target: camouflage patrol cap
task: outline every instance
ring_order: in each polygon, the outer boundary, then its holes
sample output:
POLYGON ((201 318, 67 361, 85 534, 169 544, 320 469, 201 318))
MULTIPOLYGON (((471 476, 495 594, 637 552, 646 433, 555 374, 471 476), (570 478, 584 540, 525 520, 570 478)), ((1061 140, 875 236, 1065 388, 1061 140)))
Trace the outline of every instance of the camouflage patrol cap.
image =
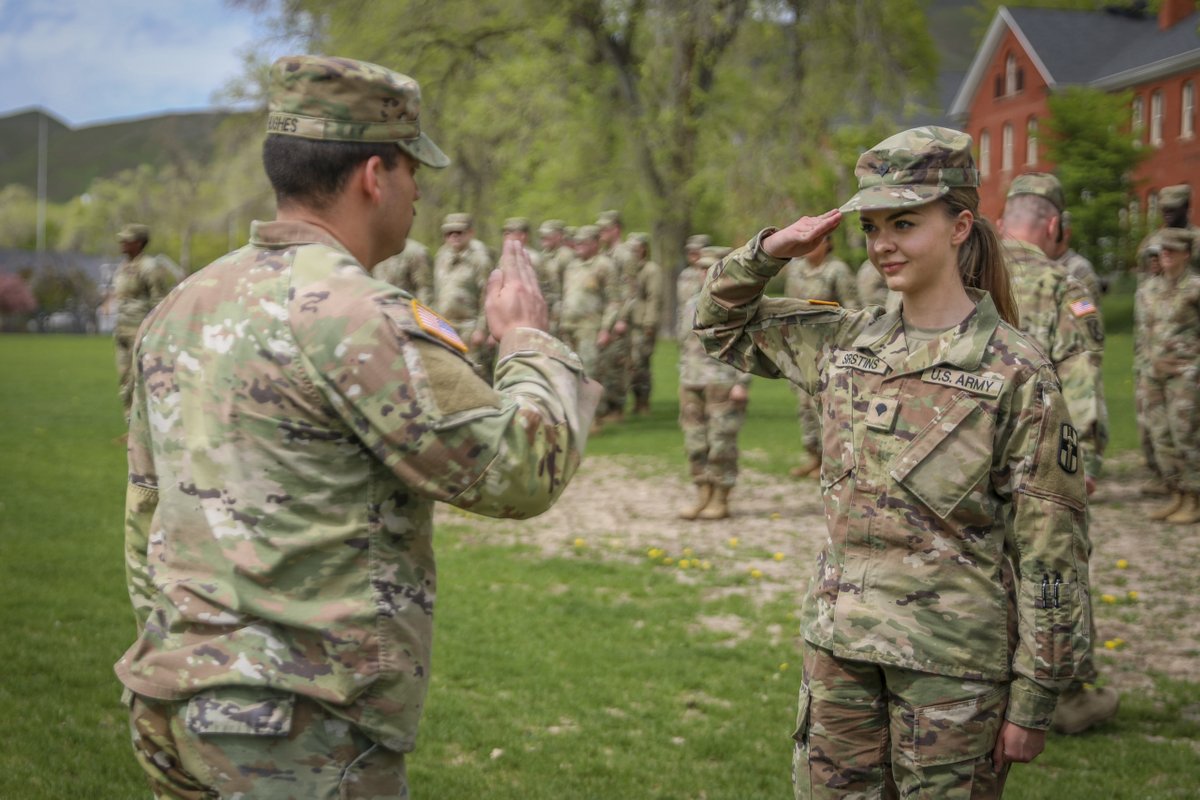
POLYGON ((549 219, 543 221, 539 227, 538 231, 540 235, 548 235, 565 231, 566 225, 564 221, 559 219, 549 219))
POLYGON ((1024 194, 1036 195, 1045 198, 1061 213, 1065 207, 1065 199, 1062 185, 1058 178, 1052 174, 1043 172, 1029 172, 1021 175, 1014 179, 1007 194, 1008 198, 1024 194))
POLYGON ((521 231, 529 234, 530 228, 530 224, 528 219, 523 217, 512 217, 505 220, 502 230, 506 233, 521 231))
POLYGON ((419 85, 413 78, 377 65, 346 58, 306 55, 292 55, 279 58, 269 70, 267 133, 326 141, 393 143, 417 161, 434 168, 444 168, 451 161, 421 129, 419 120, 421 101, 419 85))
POLYGON ((859 180, 859 191, 839 209, 843 212, 906 207, 924 204, 942 197, 953 188, 979 186, 979 177, 971 151, 972 143, 971 137, 962 132, 937 126, 924 126, 895 134, 861 155, 854 170, 859 180))
POLYGON ((621 225, 621 215, 619 211, 615 210, 605 210, 600 213, 595 224, 600 227, 606 227, 612 225, 621 225))
POLYGON ((445 215, 441 229, 443 234, 454 232, 463 232, 472 228, 472 217, 469 213, 456 212, 445 215))
POLYGON ((731 247, 709 245, 701 248, 699 257, 695 265, 707 268, 717 263, 732 251, 731 247))
POLYGON ((574 238, 576 241, 580 241, 592 239, 598 239, 600 234, 600 228, 596 225, 585 225, 577 227, 574 238))
POLYGON ((1159 193, 1159 204, 1161 208, 1168 209, 1180 208, 1189 203, 1191 195, 1191 187, 1187 184, 1179 184, 1162 188, 1159 193))
POLYGON ((711 237, 706 234, 695 234, 688 237, 685 245, 685 249, 692 250, 698 250, 711 245, 711 237))
POLYGON ((651 238, 649 234, 644 232, 632 232, 627 237, 626 241, 630 244, 637 243, 649 249, 651 242, 651 238))
POLYGON ((148 225, 137 223, 129 223, 122 227, 120 231, 116 234, 117 241, 122 243, 136 241, 149 242, 150 232, 148 225))
POLYGON ((1185 228, 1168 227, 1160 229, 1157 233, 1158 244, 1165 250, 1182 251, 1186 252, 1191 250, 1194 239, 1192 231, 1185 228))

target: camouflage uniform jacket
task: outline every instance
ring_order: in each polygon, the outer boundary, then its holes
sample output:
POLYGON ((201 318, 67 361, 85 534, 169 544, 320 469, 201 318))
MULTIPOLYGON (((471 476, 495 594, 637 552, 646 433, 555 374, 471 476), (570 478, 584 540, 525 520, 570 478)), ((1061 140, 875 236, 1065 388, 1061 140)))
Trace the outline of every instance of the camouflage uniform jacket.
POLYGON ((486 284, 492 269, 492 263, 485 246, 477 240, 472 240, 463 250, 456 252, 448 246, 441 247, 437 252, 434 265, 433 306, 437 312, 452 324, 464 340, 468 340, 473 332, 487 330, 484 303, 486 284))
POLYGON ((587 261, 576 258, 566 269, 563 276, 563 293, 560 323, 564 328, 593 328, 597 330, 610 330, 619 318, 622 297, 620 291, 619 278, 613 261, 600 253, 587 261))
POLYGON ((1055 263, 1059 265, 1072 277, 1084 285, 1094 302, 1098 304, 1103 293, 1099 277, 1090 261, 1086 258, 1072 249, 1068 249, 1055 263))
POLYGON ((846 308, 860 308, 856 279, 847 264, 838 259, 830 257, 817 265, 813 265, 805 258, 792 259, 785 267, 785 280, 784 293, 787 297, 835 302, 846 308))
POLYGON ((680 309, 677 322, 677 333, 679 345, 679 382, 682 387, 694 388, 717 384, 739 384, 748 385, 751 379, 750 375, 709 355, 693 328, 700 288, 703 284, 704 270, 688 268, 681 277, 689 272, 698 273, 700 281, 679 282, 679 288, 691 291, 690 298, 680 294, 680 309))
POLYGON ((1151 340, 1154 335, 1152 324, 1157 318, 1154 307, 1159 303, 1158 294, 1161 290, 1162 282, 1159 275, 1139 274, 1134 304, 1133 351, 1134 355, 1132 368, 1135 375, 1148 374, 1148 354, 1151 340))
POLYGON ((617 319, 624 321, 628 324, 633 324, 637 299, 639 263, 634 257, 631 248, 623 243, 619 243, 606 250, 602 250, 601 254, 610 259, 613 264, 617 276, 618 308, 617 319))
POLYGON ((1047 728, 1059 692, 1069 684, 1089 646, 1088 562, 1084 487, 1074 432, 1051 363, 1025 336, 1001 321, 989 294, 974 292, 976 309, 958 326, 909 353, 901 317, 875 305, 858 312, 786 298, 761 298, 764 286, 785 262, 766 255, 759 245, 767 230, 712 269, 698 305, 696 326, 707 351, 728 363, 759 375, 787 378, 821 399, 823 417, 821 483, 829 535, 802 607, 802 629, 805 639, 842 657, 975 680, 1012 681, 1007 719, 1026 727, 1047 728), (1004 560, 1010 559, 1017 576, 1016 598, 1010 598, 1001 579, 1004 560), (1014 602, 1018 636, 1013 652, 1007 638, 1008 602, 1014 602))
POLYGON ((122 263, 115 274, 113 289, 117 307, 114 333, 117 337, 132 340, 143 320, 180 280, 181 274, 178 268, 169 260, 161 256, 152 256, 144 252, 122 263))
POLYGON ((379 263, 372 270, 372 275, 376 278, 406 291, 423 304, 433 305, 433 271, 429 256, 428 248, 414 239, 409 238, 402 252, 379 263))
POLYGON ((662 270, 657 263, 648 260, 641 262, 636 274, 635 296, 631 324, 636 328, 657 330, 661 319, 663 284, 662 270))
POLYGON ((580 362, 562 343, 537 330, 515 329, 502 339, 493 392, 403 292, 371 277, 327 232, 304 222, 254 222, 250 243, 191 276, 142 326, 136 354, 139 375, 130 424, 126 523, 127 578, 140 636, 115 666, 123 685, 145 697, 179 700, 216 685, 264 686, 313 698, 393 750, 412 749, 428 683, 436 574, 432 541, 432 503, 441 501, 488 516, 522 518, 539 514, 552 504, 577 469, 599 389, 583 384, 580 362))
POLYGON ((562 289, 563 276, 567 265, 575 258, 574 252, 565 245, 553 250, 542 250, 540 254, 540 265, 537 269, 540 288, 547 305, 552 327, 557 326, 561 311, 562 289))
POLYGON ((1153 279, 1154 287, 1150 300, 1142 311, 1142 321, 1146 335, 1142 357, 1148 376, 1159 379, 1180 375, 1189 368, 1200 367, 1200 275, 1187 269, 1174 282, 1164 274, 1153 279))
POLYGON ((1103 453, 1108 440, 1108 426, 1102 377, 1103 329, 1097 302, 1082 284, 1071 277, 1034 245, 1007 237, 1003 242, 1004 255, 1019 311, 1021 329, 1050 359, 1059 377, 1072 420, 1079 433, 1087 473, 1094 476, 1100 473, 1103 453))

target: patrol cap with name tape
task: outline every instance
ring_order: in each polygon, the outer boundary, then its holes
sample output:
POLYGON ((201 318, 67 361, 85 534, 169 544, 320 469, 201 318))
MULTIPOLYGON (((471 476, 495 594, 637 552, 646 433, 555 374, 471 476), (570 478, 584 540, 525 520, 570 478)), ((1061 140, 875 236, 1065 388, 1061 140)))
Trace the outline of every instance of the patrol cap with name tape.
POLYGON ((970 136, 960 131, 937 126, 925 126, 907 130, 889 137, 861 155, 855 167, 855 174, 859 180, 859 191, 839 209, 843 212, 897 208, 921 205, 943 197, 953 188, 979 187, 979 175, 971 152, 972 141, 970 136))
POLYGON ((502 229, 503 233, 520 232, 529 233, 530 229, 530 223, 528 219, 524 217, 510 217, 504 221, 502 229))
POLYGON ((122 227, 116 236, 118 242, 129 242, 136 241, 149 242, 150 232, 148 225, 137 223, 129 223, 122 227))
POLYGON ((1191 187, 1187 184, 1179 184, 1162 188, 1159 192, 1159 207, 1167 209, 1172 209, 1179 208, 1189 203, 1191 195, 1191 187))
POLYGON ((420 128, 421 95, 418 83, 411 77, 371 63, 345 58, 310 55, 290 55, 279 58, 269 70, 267 133, 324 141, 393 143, 417 161, 433 168, 444 168, 451 161, 420 128))
POLYGON ((553 234, 554 233, 565 232, 566 225, 565 221, 558 219, 549 219, 542 222, 538 230, 539 234, 544 236, 553 234))
POLYGON ((1036 195, 1045 198, 1061 213, 1065 208, 1065 198, 1062 185, 1058 178, 1052 174, 1043 172, 1031 172, 1020 175, 1014 179, 1007 194, 1008 198, 1024 194, 1036 195))
POLYGON ((441 230, 443 234, 455 232, 464 232, 472 228, 472 218, 469 213, 459 212, 455 212, 446 215, 441 226, 441 230))
POLYGON ((1194 240, 1193 232, 1185 228, 1166 227, 1161 229, 1157 232, 1157 243, 1165 250, 1182 251, 1186 252, 1191 250, 1194 240))

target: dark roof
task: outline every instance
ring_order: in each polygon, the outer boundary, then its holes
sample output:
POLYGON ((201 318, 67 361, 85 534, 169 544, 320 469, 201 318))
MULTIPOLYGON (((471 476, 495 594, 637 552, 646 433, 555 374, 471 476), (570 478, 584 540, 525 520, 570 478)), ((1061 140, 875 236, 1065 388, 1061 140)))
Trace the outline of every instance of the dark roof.
POLYGON ((1157 62, 1200 50, 1199 13, 1192 14, 1166 31, 1160 31, 1156 17, 1137 19, 1105 12, 1025 8, 1008 8, 1012 20, 1049 73, 1048 78, 1054 84, 1089 84, 1132 70, 1146 67, 1157 62))

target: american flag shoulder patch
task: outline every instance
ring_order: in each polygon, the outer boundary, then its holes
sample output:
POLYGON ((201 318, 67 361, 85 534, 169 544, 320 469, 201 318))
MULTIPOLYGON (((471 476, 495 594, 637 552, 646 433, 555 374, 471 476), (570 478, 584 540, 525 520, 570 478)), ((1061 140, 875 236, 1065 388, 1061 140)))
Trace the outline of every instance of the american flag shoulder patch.
POLYGON ((468 352, 468 347, 450 324, 432 309, 413 298, 411 305, 414 318, 420 328, 431 336, 464 354, 468 352))
POLYGON ((1069 308, 1075 317, 1081 317, 1091 313, 1095 313, 1097 309, 1090 299, 1084 298, 1070 304, 1069 308))

